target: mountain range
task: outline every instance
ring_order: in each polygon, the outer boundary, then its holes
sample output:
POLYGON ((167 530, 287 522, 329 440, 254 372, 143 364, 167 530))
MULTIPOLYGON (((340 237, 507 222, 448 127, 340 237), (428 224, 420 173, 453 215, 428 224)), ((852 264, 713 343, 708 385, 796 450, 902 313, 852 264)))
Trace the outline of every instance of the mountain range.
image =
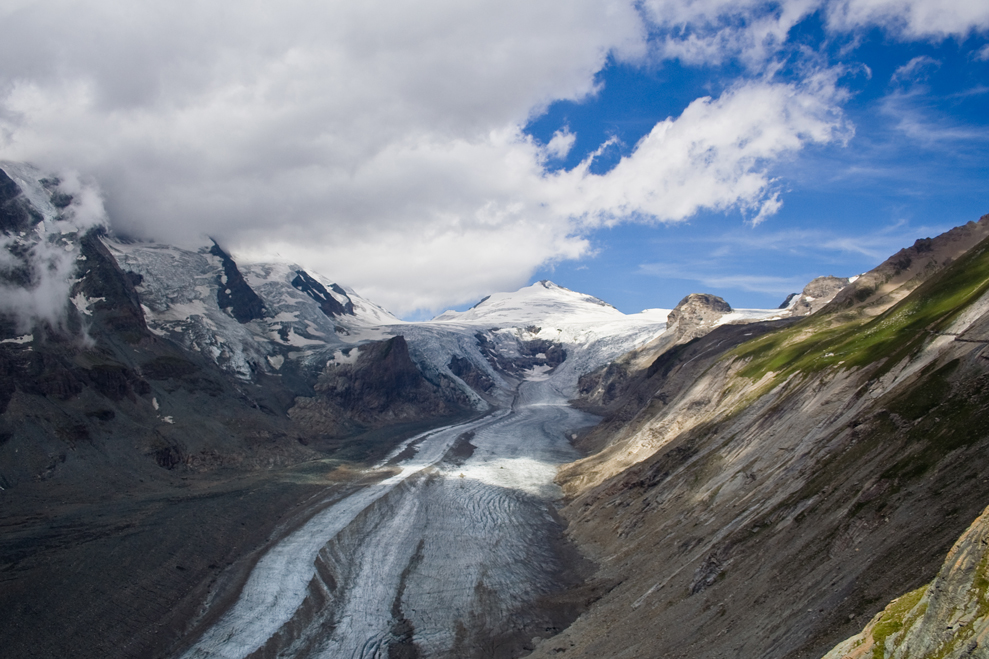
MULTIPOLYGON (((475 420, 515 407, 522 383, 540 382, 601 421, 568 437, 583 456, 557 471, 567 540, 583 568, 551 606, 567 610, 560 625, 507 644, 502 656, 657 657, 983 656, 989 601, 984 517, 970 526, 989 502, 986 346, 989 336, 989 216, 907 247, 868 273, 852 278, 819 277, 772 310, 736 310, 715 295, 691 294, 675 308, 625 315, 604 301, 542 281, 513 293, 495 293, 464 312, 449 311, 427 322, 403 322, 348 287, 292 264, 239 263, 216 240, 196 250, 124 239, 91 220, 58 180, 23 164, 0 163, 0 473, 3 535, 0 539, 0 646, 15 657, 175 657, 233 604, 261 556, 327 506, 390 476, 406 441, 434 428, 475 420)), ((423 643, 411 633, 388 654, 410 652, 423 643)), ((493 656, 477 645, 463 656, 493 656)))

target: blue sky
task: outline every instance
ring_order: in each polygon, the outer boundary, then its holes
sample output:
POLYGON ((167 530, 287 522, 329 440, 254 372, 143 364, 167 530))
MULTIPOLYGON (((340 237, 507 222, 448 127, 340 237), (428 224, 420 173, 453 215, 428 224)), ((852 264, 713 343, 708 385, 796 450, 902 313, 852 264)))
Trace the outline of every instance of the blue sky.
POLYGON ((110 226, 120 234, 196 248, 213 236, 239 259, 295 262, 354 289, 405 318, 419 319, 545 278, 604 299, 626 312, 673 305, 688 292, 715 292, 737 307, 773 307, 816 275, 857 275, 903 246, 989 213, 989 3, 966 0, 557 0, 283 1, 278 8, 226 0, 137 5, 119 0, 11 0, 0 6, 0 160, 26 161, 100 188, 110 226))
MULTIPOLYGON (((985 32, 961 38, 898 40, 879 27, 851 35, 827 36, 816 13, 792 28, 788 41, 809 48, 813 56, 846 70, 837 83, 849 94, 841 106, 855 133, 847 142, 812 147, 769 167, 781 191, 782 206, 777 213, 755 226, 741 211, 703 212, 675 224, 628 223, 592 232, 593 254, 583 259, 546 265, 532 276, 601 297, 628 313, 651 307, 672 307, 686 294, 703 291, 718 294, 737 307, 774 307, 814 277, 824 275, 849 276, 864 272, 918 238, 934 235, 989 213, 989 61, 978 56, 987 43, 985 32)), ((611 62, 597 76, 601 91, 582 102, 558 102, 526 126, 526 133, 545 142, 563 125, 578 136, 570 154, 555 167, 571 168, 611 137, 618 141, 598 160, 601 174, 632 153, 636 144, 660 118, 677 115, 698 96, 719 94, 751 75, 736 65, 688 66, 673 60, 642 66, 611 62)), ((805 52, 791 55, 795 62, 809 58, 805 52)), ((782 72, 783 79, 801 75, 782 72)))

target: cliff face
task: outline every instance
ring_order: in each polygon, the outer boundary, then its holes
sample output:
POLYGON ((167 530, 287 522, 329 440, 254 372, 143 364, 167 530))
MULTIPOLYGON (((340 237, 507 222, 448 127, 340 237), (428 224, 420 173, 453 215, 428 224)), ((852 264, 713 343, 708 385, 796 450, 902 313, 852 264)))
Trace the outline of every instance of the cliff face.
POLYGON ((983 242, 924 280, 910 283, 911 292, 876 316, 877 306, 867 299, 752 338, 695 368, 690 343, 657 366, 653 392, 631 422, 619 423, 601 451, 561 471, 560 481, 572 499, 563 512, 570 522, 570 534, 600 566, 597 584, 606 594, 567 630, 541 643, 533 656, 622 657, 819 657, 858 628, 892 598, 932 580, 949 548, 989 499, 989 371, 980 332, 989 313, 989 244, 983 242), (663 372, 670 379, 694 369, 684 385, 663 389, 663 372))
POLYGON ((931 584, 899 597, 873 618, 862 632, 839 644, 826 655, 824 659, 855 659, 862 657, 889 659, 925 658, 954 659, 989 656, 989 508, 987 508, 966 531, 952 548, 940 571, 931 584))

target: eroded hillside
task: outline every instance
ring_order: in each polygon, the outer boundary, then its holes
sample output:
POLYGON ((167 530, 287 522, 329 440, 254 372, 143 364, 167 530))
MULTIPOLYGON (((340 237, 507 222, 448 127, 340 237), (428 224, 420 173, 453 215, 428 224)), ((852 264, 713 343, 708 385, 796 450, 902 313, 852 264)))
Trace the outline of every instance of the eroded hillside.
POLYGON ((952 544, 989 499, 989 363, 984 355, 989 304, 989 243, 982 241, 959 256, 960 246, 984 238, 988 217, 931 241, 918 241, 905 260, 903 252, 856 282, 824 310, 796 324, 751 339, 698 367, 690 365, 696 353, 668 354, 655 373, 663 373, 633 419, 616 427, 604 450, 561 471, 561 481, 573 498, 565 510, 572 535, 600 565, 598 584, 610 590, 567 631, 542 643, 533 656, 686 657, 819 657, 858 629, 891 599, 931 581, 952 544), (693 369, 689 385, 664 390, 665 379, 693 369))

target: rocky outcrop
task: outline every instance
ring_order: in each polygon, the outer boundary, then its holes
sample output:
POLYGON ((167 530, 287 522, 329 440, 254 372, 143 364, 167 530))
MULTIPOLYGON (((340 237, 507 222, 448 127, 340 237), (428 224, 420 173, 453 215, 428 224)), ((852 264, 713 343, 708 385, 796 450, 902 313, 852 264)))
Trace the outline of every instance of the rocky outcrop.
POLYGON ((72 290, 75 297, 81 295, 86 305, 85 311, 98 322, 89 324, 92 331, 116 334, 128 343, 136 343, 142 339, 154 339, 146 323, 139 296, 135 289, 135 279, 123 271, 100 239, 101 231, 93 230, 81 238, 81 255, 83 259, 79 269, 81 277, 72 290))
POLYGON ((928 659, 954 659, 989 656, 989 509, 985 509, 952 548, 941 569, 932 583, 896 599, 872 619, 862 632, 839 644, 826 655, 823 659, 928 659))
MULTIPOLYGON (((504 336, 491 336, 479 331, 475 337, 481 352, 496 370, 506 374, 517 376, 535 367, 545 367, 551 369, 563 363, 567 357, 567 351, 561 344, 544 339, 526 339, 516 336, 510 341, 506 341, 504 336)), ((537 331, 531 333, 538 333, 539 328, 531 328, 537 331)))
POLYGON ((231 314, 239 322, 243 324, 264 317, 265 310, 263 301, 247 283, 233 259, 214 241, 209 253, 221 259, 224 272, 218 283, 217 298, 220 309, 229 309, 231 314))
POLYGON ((451 372, 462 380, 475 391, 481 394, 490 392, 495 387, 495 382, 485 373, 478 368, 469 360, 458 355, 453 355, 448 365, 451 372))
POLYGON ((709 294, 690 294, 681 300, 670 313, 667 320, 668 332, 673 335, 675 344, 683 343, 709 332, 716 322, 732 311, 731 306, 723 299, 717 296, 709 294))
POLYGON ((298 397, 288 415, 307 432, 316 435, 340 436, 363 429, 451 416, 469 409, 469 400, 455 387, 435 384, 426 379, 412 360, 404 337, 397 336, 387 340, 364 344, 354 349, 357 353, 353 361, 331 362, 325 366, 314 387, 314 395, 298 397))
POLYGON ((799 316, 806 316, 814 313, 823 308, 843 289, 850 284, 850 279, 831 276, 823 276, 814 279, 808 283, 800 294, 791 295, 780 308, 789 310, 790 315, 799 316))
POLYGON ((354 308, 353 303, 341 288, 334 284, 333 288, 336 293, 343 296, 348 302, 341 303, 318 281, 303 270, 296 270, 296 276, 291 283, 294 287, 302 291, 319 304, 320 308, 325 315, 331 318, 343 315, 354 315, 354 308))

